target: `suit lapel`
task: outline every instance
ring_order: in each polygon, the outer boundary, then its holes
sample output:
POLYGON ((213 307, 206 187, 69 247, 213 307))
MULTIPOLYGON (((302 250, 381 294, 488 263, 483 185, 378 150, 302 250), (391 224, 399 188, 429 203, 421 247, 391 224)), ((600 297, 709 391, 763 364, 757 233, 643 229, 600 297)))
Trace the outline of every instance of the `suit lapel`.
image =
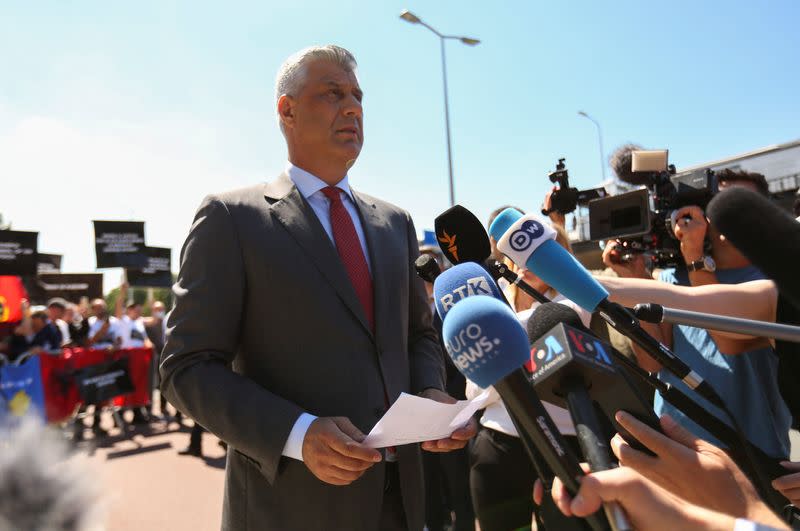
POLYGON ((377 337, 381 337, 381 329, 390 304, 392 295, 389 290, 388 275, 391 270, 390 265, 386 261, 392 256, 390 244, 393 241, 388 221, 379 212, 373 201, 353 191, 355 202, 361 218, 368 249, 373 283, 374 317, 377 337))
POLYGON ((265 195, 271 204, 270 211, 305 252, 325 279, 329 282, 347 307, 355 316, 370 335, 371 331, 362 307, 333 242, 328 236, 311 207, 294 185, 288 175, 284 173, 265 186, 265 195))

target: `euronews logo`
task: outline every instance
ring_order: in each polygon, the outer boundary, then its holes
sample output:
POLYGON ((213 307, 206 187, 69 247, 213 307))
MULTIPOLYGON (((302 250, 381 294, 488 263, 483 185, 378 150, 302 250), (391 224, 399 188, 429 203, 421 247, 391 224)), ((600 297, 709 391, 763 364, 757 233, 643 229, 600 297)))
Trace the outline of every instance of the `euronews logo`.
POLYGON ((452 290, 452 292, 445 294, 440 298, 440 302, 444 311, 447 312, 458 302, 465 298, 477 295, 492 295, 489 284, 486 277, 481 276, 467 279, 466 284, 460 286, 452 290))
POLYGON ((526 220, 520 227, 520 228, 513 232, 509 239, 509 243, 514 251, 521 252, 527 250, 535 240, 541 237, 545 232, 544 226, 540 223, 534 220, 526 220))
POLYGON ((457 335, 448 341, 445 346, 449 355, 457 367, 462 370, 471 371, 475 369, 478 365, 486 364, 496 354, 501 342, 499 338, 490 338, 484 334, 479 324, 472 323, 463 328, 457 335))

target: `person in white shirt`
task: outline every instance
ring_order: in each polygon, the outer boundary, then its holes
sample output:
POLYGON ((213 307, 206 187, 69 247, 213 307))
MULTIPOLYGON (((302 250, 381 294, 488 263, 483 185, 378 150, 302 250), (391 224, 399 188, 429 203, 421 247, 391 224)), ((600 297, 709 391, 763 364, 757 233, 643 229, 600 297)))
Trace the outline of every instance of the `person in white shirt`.
POLYGON ((142 317, 142 309, 141 304, 132 301, 127 304, 125 312, 119 320, 119 332, 121 340, 121 348, 132 348, 153 347, 147 336, 144 320, 142 317))
MULTIPOLYGON (((537 474, 520 440, 506 408, 497 392, 492 387, 490 400, 480 420, 481 429, 475 440, 471 450, 470 488, 476 515, 482 531, 497 531, 530 527, 535 508, 531 494, 537 474)), ((510 260, 504 259, 509 268, 522 275, 526 283, 555 302, 567 305, 578 313, 584 325, 588 327, 591 315, 576 304, 556 292, 530 271, 518 269, 510 260)), ((540 304, 512 284, 504 289, 504 294, 516 312, 523 327, 527 327, 527 323, 540 304)), ((577 445, 574 426, 569 413, 566 409, 544 402, 544 405, 560 432, 577 445)), ((565 230, 561 226, 554 224, 558 242, 571 252, 571 248, 565 230)), ((468 400, 485 391, 473 382, 467 380, 466 393, 468 400)))
POLYGON ((102 299, 98 298, 93 300, 91 304, 92 316, 89 317, 89 331, 88 335, 89 339, 88 344, 94 348, 104 348, 113 347, 117 345, 119 341, 119 327, 117 318, 109 314, 106 302, 102 299))
POLYGON ((62 337, 62 341, 60 346, 69 344, 71 341, 68 324, 63 320, 67 305, 67 301, 59 296, 48 301, 47 311, 50 321, 57 327, 60 332, 62 337))

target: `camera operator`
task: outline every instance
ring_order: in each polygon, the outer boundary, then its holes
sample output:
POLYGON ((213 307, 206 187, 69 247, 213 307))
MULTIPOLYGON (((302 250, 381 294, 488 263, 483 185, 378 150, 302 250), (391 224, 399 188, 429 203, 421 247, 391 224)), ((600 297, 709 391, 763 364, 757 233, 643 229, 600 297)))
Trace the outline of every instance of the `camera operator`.
MULTIPOLYGON (((717 332, 692 327, 667 324, 653 325, 641 323, 654 337, 671 348, 678 356, 714 387, 741 425, 747 437, 772 457, 784 458, 788 456, 791 415, 779 392, 777 382, 777 357, 766 339, 733 339, 717 332), (734 349, 741 353, 736 356, 727 356, 722 353, 734 349)), ((675 236, 680 242, 680 250, 687 269, 665 269, 658 278, 664 282, 686 286, 701 286, 719 283, 735 284, 764 278, 762 274, 708 222, 699 206, 686 206, 673 214, 675 236), (705 254, 704 243, 707 236, 710 242, 710 256, 705 254)), ((622 263, 613 242, 604 249, 603 259, 620 277, 651 278, 645 268, 643 255, 638 255, 628 263, 622 263)), ((733 186, 743 186, 764 194, 768 191, 764 175, 736 171, 724 170, 717 174, 720 190, 733 186)), ((654 408, 659 416, 667 413, 694 434, 706 440, 719 444, 708 432, 687 418, 682 412, 665 401, 656 393, 654 408)), ((660 371, 661 366, 645 353, 634 347, 640 366, 651 372, 660 371)), ((666 371, 661 371, 658 377, 689 393, 684 383, 666 371)), ((726 415, 701 397, 695 397, 703 406, 721 419, 728 420, 726 415)))

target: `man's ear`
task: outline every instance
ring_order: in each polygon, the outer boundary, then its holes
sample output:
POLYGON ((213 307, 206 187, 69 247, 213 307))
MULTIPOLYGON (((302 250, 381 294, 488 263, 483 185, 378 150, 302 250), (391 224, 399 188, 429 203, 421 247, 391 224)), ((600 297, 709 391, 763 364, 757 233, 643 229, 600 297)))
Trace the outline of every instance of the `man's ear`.
POLYGON ((277 104, 278 114, 282 123, 284 124, 284 127, 290 127, 294 125, 295 116, 294 113, 294 101, 292 97, 285 94, 279 97, 277 104))

